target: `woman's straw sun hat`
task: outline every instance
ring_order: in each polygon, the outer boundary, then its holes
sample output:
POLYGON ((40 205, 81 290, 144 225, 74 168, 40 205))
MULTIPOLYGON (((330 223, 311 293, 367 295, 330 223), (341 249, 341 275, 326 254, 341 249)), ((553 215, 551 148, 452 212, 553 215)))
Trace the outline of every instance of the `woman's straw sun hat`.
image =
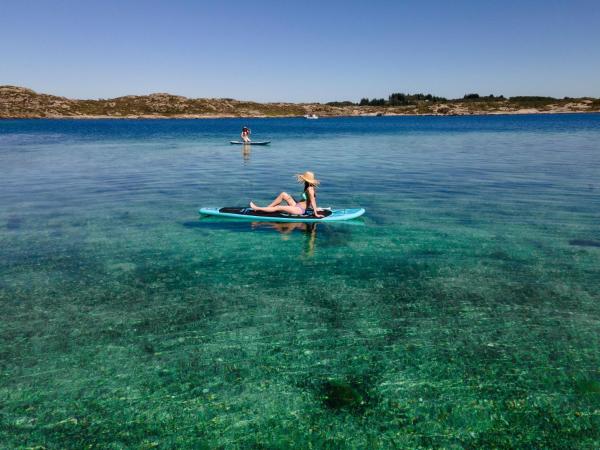
POLYGON ((298 181, 301 182, 307 182, 312 185, 316 186, 320 184, 320 181, 316 179, 314 173, 310 171, 307 171, 302 174, 297 174, 296 176, 298 181))

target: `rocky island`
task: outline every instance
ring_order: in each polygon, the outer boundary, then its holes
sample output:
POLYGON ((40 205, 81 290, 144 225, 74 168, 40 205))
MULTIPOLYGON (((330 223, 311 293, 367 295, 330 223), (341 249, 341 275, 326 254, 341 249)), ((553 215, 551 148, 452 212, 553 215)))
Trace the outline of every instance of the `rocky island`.
POLYGON ((466 115, 600 112, 600 99, 591 98, 513 97, 493 96, 481 97, 476 94, 467 94, 461 99, 452 100, 420 94, 411 95, 393 94, 387 99, 363 99, 359 104, 348 101, 323 103, 262 103, 224 98, 191 98, 163 93, 138 96, 126 96, 109 99, 74 99, 38 93, 30 89, 14 86, 0 86, 0 118, 209 118, 232 117, 291 117, 315 114, 321 117, 350 116, 421 115, 466 115))

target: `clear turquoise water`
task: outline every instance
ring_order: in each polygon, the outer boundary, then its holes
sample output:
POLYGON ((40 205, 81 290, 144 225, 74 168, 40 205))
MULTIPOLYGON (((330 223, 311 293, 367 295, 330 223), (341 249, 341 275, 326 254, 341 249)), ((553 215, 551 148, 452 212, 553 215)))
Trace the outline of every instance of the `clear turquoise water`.
POLYGON ((550 116, 305 119, 98 121, 0 121, 0 447, 100 448, 440 448, 595 448, 600 439, 600 115, 556 115, 550 116), (251 199, 264 203, 281 190, 300 193, 292 174, 312 169, 322 181, 318 199, 322 206, 367 208, 364 220, 306 228, 198 219, 198 207, 244 205, 251 199), (244 150, 227 144, 245 123, 252 128, 254 139, 272 139, 272 146, 244 150))

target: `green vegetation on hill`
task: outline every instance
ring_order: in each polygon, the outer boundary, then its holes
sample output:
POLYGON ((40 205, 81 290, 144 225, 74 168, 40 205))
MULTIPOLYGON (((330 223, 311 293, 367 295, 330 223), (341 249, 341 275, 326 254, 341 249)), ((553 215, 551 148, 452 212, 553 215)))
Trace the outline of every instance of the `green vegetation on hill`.
POLYGON ((480 96, 480 95, 476 93, 472 93, 470 94, 465 94, 462 99, 458 100, 452 100, 455 101, 468 101, 475 102, 498 101, 502 101, 506 99, 503 95, 495 96, 491 94, 487 96, 480 96))
POLYGON ((353 102, 349 101, 333 101, 331 102, 327 102, 326 105, 330 106, 339 107, 356 106, 357 104, 353 102))
POLYGON ((432 96, 431 94, 424 94, 420 93, 416 94, 392 93, 388 98, 388 104, 392 106, 403 105, 413 105, 423 101, 428 102, 435 102, 433 103, 445 102, 448 100, 443 97, 432 96))
MULTIPOLYGON (((446 114, 459 113, 480 114, 488 112, 504 112, 517 111, 523 109, 535 109, 546 112, 554 110, 558 112, 583 111, 600 111, 600 99, 581 98, 577 99, 568 97, 561 99, 543 96, 515 96, 507 99, 504 95, 496 95, 492 94, 485 96, 475 93, 469 93, 458 99, 452 99, 421 93, 416 94, 394 93, 385 98, 362 98, 357 105, 361 107, 372 106, 388 108, 399 107, 410 107, 418 114, 446 114)), ((329 104, 337 104, 335 101, 329 104)))
POLYGON ((378 99, 374 98, 375 99, 361 98, 359 105, 362 106, 401 106, 418 105, 419 103, 426 102, 438 103, 447 102, 447 98, 434 96, 430 94, 424 94, 420 93, 416 94, 393 93, 389 95, 387 100, 382 98, 378 99))
MULTIPOLYGON (((554 103, 559 102, 559 100, 555 98, 551 97, 535 96, 518 96, 516 97, 510 97, 509 101, 512 103, 517 104, 523 107, 530 108, 540 107, 544 107, 554 103)), ((568 99, 565 101, 569 101, 568 99)))

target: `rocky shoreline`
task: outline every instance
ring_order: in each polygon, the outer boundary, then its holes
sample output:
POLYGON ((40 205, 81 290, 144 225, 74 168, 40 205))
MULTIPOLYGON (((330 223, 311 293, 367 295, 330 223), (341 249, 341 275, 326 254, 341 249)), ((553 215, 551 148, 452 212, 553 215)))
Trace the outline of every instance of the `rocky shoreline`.
POLYGON ((15 86, 0 86, 0 119, 36 118, 59 119, 164 119, 168 118, 181 119, 225 118, 247 117, 252 118, 283 117, 301 117, 308 114, 315 114, 320 117, 403 116, 415 116, 419 115, 434 116, 492 115, 581 113, 600 112, 600 100, 592 98, 567 99, 556 99, 531 105, 526 102, 511 99, 470 101, 452 100, 444 102, 430 102, 424 101, 414 105, 398 106, 379 106, 339 105, 315 103, 262 103, 225 99, 216 99, 204 98, 194 99, 163 93, 140 96, 128 96, 111 99, 85 100, 70 99, 46 94, 41 94, 29 89, 15 86))

